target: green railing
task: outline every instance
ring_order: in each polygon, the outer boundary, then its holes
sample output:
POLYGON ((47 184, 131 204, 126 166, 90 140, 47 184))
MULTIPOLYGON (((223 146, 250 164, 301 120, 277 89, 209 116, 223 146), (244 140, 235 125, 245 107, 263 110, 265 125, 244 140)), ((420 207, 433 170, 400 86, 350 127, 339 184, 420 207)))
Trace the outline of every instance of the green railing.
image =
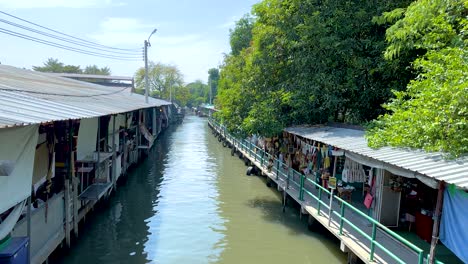
MULTIPOLYGON (((313 181, 307 178, 302 174, 292 169, 281 161, 273 157, 262 149, 245 139, 238 139, 227 132, 226 128, 221 126, 211 119, 209 122, 215 129, 236 147, 249 155, 264 168, 271 158, 274 164, 270 172, 275 174, 277 180, 285 182, 285 189, 296 186, 299 193, 298 199, 304 202, 304 195, 307 195, 317 202, 317 214, 320 216, 323 210, 322 206, 326 208, 328 212, 337 217, 339 224, 339 235, 343 235, 343 228, 345 223, 369 241, 369 246, 370 250, 369 257, 370 262, 375 260, 375 253, 376 247, 380 249, 397 262, 402 264, 407 263, 376 240, 377 228, 406 246, 416 254, 418 264, 424 264, 424 251, 396 233, 342 199, 335 195, 331 198, 340 202, 340 208, 339 212, 335 211, 326 203, 322 199, 324 193, 329 196, 333 194, 330 191, 313 181), (368 221, 372 226, 372 231, 370 235, 346 218, 345 213, 349 211, 354 212, 368 221), (306 182, 318 189, 317 196, 307 189, 306 182)), ((436 261, 436 264, 443 264, 442 262, 436 261)))

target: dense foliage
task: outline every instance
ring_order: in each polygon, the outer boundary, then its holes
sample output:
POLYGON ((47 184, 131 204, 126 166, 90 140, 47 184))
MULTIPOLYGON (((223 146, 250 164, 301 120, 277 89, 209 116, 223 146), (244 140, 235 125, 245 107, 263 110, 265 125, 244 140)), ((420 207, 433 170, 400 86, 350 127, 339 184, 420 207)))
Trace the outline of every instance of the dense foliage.
MULTIPOLYGON (((206 104, 210 102, 210 86, 204 83, 200 80, 186 84, 184 82, 183 75, 177 66, 161 63, 149 62, 148 69, 148 76, 150 96, 157 98, 161 98, 166 100, 170 100, 172 95, 172 102, 176 103, 180 106, 196 107, 202 104, 206 104)), ((136 92, 144 95, 145 87, 145 68, 138 69, 135 75, 136 92)), ((219 76, 219 69, 215 68, 208 69, 208 83, 211 85, 213 96, 215 96, 217 91, 219 76)))
POLYGON ((395 92, 395 98, 384 107, 391 112, 379 117, 368 132, 368 136, 371 146, 377 147, 385 145, 402 146, 421 148, 430 151, 444 151, 456 156, 468 153, 468 40, 468 0, 420 0, 413 3, 403 12, 396 10, 381 17, 380 21, 401 15, 402 16, 387 32, 388 47, 384 55, 390 60, 412 50, 424 50, 423 55, 415 60, 414 67, 420 74, 409 83, 406 91, 395 92))
MULTIPOLYGON (((182 74, 179 69, 175 66, 161 63, 157 63, 150 61, 148 64, 148 78, 150 95, 154 97, 166 99, 171 99, 171 97, 177 93, 172 94, 176 88, 183 86, 183 78, 182 74)), ((135 81, 136 89, 144 91, 145 87, 145 68, 141 66, 137 71, 135 75, 135 81)))
POLYGON ((208 78, 209 92, 211 92, 210 98, 209 99, 209 103, 212 104, 214 98, 216 97, 218 89, 218 84, 220 76, 219 73, 219 69, 217 68, 212 68, 208 70, 208 78))
POLYGON ((232 53, 227 55, 221 69, 217 102, 217 107, 221 109, 219 115, 231 130, 242 131, 246 133, 257 133, 268 136, 279 133, 285 126, 308 123, 323 123, 327 121, 335 121, 357 123, 365 123, 384 113, 381 104, 387 101, 392 95, 391 90, 402 91, 414 74, 406 68, 416 55, 418 51, 409 52, 395 60, 387 61, 382 55, 385 50, 385 31, 388 25, 375 23, 372 18, 393 9, 405 7, 411 2, 407 0, 389 1, 338 1, 316 0, 264 0, 253 7, 254 19, 243 17, 231 32, 232 53), (242 44, 239 40, 246 40, 242 44))

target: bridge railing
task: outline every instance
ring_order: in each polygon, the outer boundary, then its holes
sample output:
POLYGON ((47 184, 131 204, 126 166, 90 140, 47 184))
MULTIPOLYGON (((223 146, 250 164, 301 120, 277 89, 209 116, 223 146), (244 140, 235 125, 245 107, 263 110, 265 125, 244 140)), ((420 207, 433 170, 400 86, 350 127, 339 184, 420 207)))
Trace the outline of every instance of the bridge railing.
MULTIPOLYGON (((424 264, 424 251, 396 233, 352 205, 332 193, 327 189, 304 175, 291 168, 284 163, 246 139, 238 139, 227 132, 226 128, 218 124, 214 120, 210 120, 210 124, 220 133, 228 139, 235 146, 249 155, 256 161, 260 163, 261 167, 265 169, 270 159, 274 162, 270 172, 279 180, 285 183, 285 189, 293 188, 299 191, 299 200, 304 201, 304 195, 309 195, 316 203, 317 213, 319 216, 323 212, 330 212, 338 218, 339 224, 339 235, 343 235, 343 230, 344 224, 348 225, 368 241, 370 250, 369 257, 370 261, 375 261, 375 253, 376 247, 380 249, 398 263, 404 264, 406 262, 398 256, 398 252, 393 252, 376 240, 377 228, 378 228, 399 242, 407 247, 417 255, 417 264, 424 264), (356 225, 349 219, 345 215, 346 212, 353 212, 367 220, 372 226, 372 231, 370 235, 356 225), (333 199, 339 202, 340 206, 340 212, 332 210, 329 205, 323 201, 324 194, 329 196, 333 195, 333 199), (319 190, 317 196, 306 186, 311 186, 319 190)), ((437 264, 443 264, 442 262, 436 261, 437 264)))

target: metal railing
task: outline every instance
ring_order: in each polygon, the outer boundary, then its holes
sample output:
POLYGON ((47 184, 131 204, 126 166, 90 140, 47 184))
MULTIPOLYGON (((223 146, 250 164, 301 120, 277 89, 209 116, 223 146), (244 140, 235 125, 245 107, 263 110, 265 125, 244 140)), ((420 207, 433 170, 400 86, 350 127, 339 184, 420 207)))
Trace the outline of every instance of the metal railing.
MULTIPOLYGON (((209 121, 212 127, 229 141, 237 148, 249 155, 265 169, 266 165, 270 160, 273 160, 273 165, 270 172, 273 173, 276 179, 285 183, 285 189, 293 188, 299 191, 298 199, 304 202, 304 195, 307 195, 317 202, 317 214, 319 215, 323 212, 322 206, 338 218, 339 226, 339 235, 343 235, 343 228, 345 223, 361 235, 368 240, 370 249, 369 258, 370 261, 375 261, 375 253, 376 247, 380 249, 398 263, 407 263, 376 240, 377 228, 407 247, 417 255, 417 264, 424 264, 424 251, 396 233, 355 207, 334 194, 332 198, 336 200, 340 203, 340 212, 335 211, 326 203, 322 199, 324 193, 329 196, 333 195, 330 191, 285 164, 251 142, 245 139, 238 139, 227 132, 226 128, 216 123, 214 120, 210 119, 209 121), (346 218, 345 212, 351 211, 366 219, 372 226, 372 231, 370 235, 346 218), (307 189, 306 182, 319 190, 317 196, 307 189)), ((436 260, 435 264, 444 264, 436 260)))

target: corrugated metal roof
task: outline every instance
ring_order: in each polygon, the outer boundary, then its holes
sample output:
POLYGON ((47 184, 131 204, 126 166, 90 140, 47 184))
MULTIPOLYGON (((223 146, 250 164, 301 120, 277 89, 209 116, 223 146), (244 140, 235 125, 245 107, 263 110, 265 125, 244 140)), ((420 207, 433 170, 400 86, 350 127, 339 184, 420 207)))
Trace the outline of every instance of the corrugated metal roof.
POLYGON ((111 80, 129 81, 133 81, 133 77, 123 76, 104 75, 88 74, 67 73, 46 73, 49 75, 61 77, 74 78, 83 78, 83 79, 87 78, 92 79, 111 80))
POLYGON ((287 132, 330 145, 369 158, 408 170, 436 180, 454 184, 459 187, 464 189, 468 189, 468 158, 462 158, 454 160, 444 160, 442 153, 429 153, 424 151, 387 147, 383 147, 379 149, 373 149, 367 146, 367 141, 364 136, 365 131, 350 129, 325 126, 315 126, 313 127, 293 127, 285 129, 287 132))
POLYGON ((119 88, 103 86, 61 77, 53 76, 49 74, 20 69, 10 66, 0 65, 0 127, 24 125, 54 121, 94 117, 127 112, 140 109, 171 104, 170 102, 149 97, 149 103, 145 103, 145 99, 142 95, 131 93, 130 88, 119 88))

